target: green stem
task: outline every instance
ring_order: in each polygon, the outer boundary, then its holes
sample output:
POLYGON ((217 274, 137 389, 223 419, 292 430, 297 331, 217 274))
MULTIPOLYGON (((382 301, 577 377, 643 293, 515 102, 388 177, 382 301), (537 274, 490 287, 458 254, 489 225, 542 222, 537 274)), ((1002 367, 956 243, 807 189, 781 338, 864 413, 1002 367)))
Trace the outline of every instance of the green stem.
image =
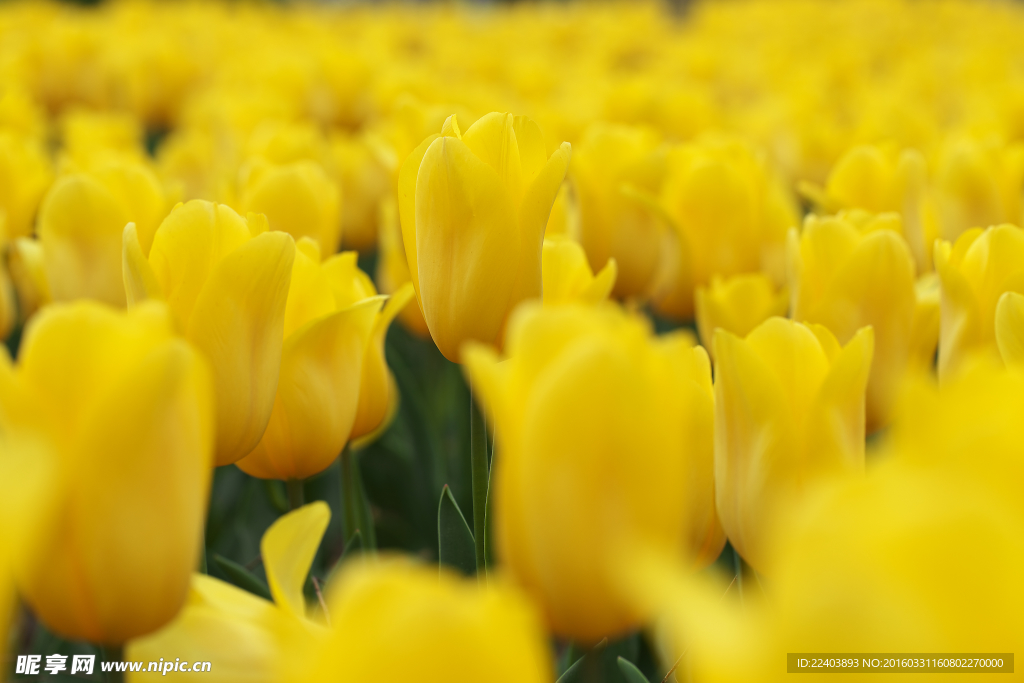
MULTIPOLYGON (((361 525, 359 510, 361 503, 360 488, 357 479, 358 474, 357 470, 356 455, 346 443, 340 457, 341 489, 343 501, 343 522, 344 540, 347 545, 361 525)), ((366 534, 361 534, 365 542, 366 534)))
MULTIPOLYGON (((102 650, 103 654, 104 660, 108 662, 113 662, 124 661, 124 650, 123 645, 118 645, 114 646, 103 646, 102 650)), ((106 679, 108 683, 122 683, 125 679, 123 672, 111 670, 107 675, 106 679)))
POLYGON ((473 525, 477 574, 482 577, 486 571, 485 534, 487 496, 488 482, 487 441, 483 417, 471 392, 470 399, 470 421, 471 467, 473 506, 473 525))
POLYGON ((288 480, 287 483, 289 510, 295 510, 304 505, 304 493, 303 480, 288 480))

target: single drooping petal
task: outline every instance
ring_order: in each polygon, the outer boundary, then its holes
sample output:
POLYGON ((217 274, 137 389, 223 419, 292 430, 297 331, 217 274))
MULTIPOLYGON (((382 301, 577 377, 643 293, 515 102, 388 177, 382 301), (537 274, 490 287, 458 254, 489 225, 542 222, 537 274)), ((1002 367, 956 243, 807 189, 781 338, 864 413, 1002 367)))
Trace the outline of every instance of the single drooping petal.
POLYGON ((278 608, 297 617, 305 618, 306 610, 303 589, 312 563, 330 519, 330 508, 321 500, 292 511, 277 520, 263 536, 260 547, 270 589, 278 608))

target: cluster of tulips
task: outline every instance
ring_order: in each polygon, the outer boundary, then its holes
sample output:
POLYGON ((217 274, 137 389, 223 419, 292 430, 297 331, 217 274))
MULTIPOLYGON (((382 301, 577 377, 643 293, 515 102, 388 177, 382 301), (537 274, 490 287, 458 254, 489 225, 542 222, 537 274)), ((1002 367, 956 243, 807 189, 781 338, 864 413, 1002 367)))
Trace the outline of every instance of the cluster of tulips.
POLYGON ((743 0, 675 8, 652 3, 339 6, 122 1, 89 8, 22 1, 0 5, 0 326, 9 350, 0 360, 0 680, 39 631, 125 660, 211 661, 210 680, 278 683, 394 681, 549 683, 560 681, 765 681, 785 677, 787 652, 1024 653, 1024 228, 1024 7, 1008 2, 877 0, 743 0), (437 543, 416 556, 376 535, 384 516, 360 472, 379 444, 397 431, 439 463, 460 459, 465 482, 446 482, 444 465, 414 482, 430 502, 437 543), (255 558, 207 558, 213 474, 230 470, 283 499, 255 558), (397 335, 463 377, 458 438, 438 438, 439 391, 395 349, 397 335), (339 492, 313 501, 306 484, 337 470, 339 492), (345 526, 337 548, 324 548, 332 515, 345 526), (608 669, 604 652, 627 653, 608 669))

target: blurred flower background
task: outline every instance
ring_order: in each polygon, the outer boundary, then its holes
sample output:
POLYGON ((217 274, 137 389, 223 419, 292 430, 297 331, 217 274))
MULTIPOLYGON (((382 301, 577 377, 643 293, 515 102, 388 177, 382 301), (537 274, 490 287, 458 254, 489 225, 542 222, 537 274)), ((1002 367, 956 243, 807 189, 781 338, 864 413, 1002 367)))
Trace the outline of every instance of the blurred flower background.
MULTIPOLYGON (((14 669, 17 655, 95 654, 104 659, 211 661, 210 681, 469 681, 629 683, 777 680, 787 652, 1024 652, 1024 152, 1024 6, 1008 0, 707 0, 691 2, 369 3, 175 2, 116 0, 90 6, 20 0, 0 4, 0 326, 7 350, 0 364, 0 680, 34 678, 14 669)), ((79 680, 68 668, 37 677, 79 680)))

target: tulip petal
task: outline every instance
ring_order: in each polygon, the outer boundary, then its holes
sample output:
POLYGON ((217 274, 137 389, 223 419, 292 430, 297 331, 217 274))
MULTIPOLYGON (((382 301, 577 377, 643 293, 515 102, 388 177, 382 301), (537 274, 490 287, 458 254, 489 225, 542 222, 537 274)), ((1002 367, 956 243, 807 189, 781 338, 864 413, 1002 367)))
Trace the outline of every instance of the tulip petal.
POLYGON ((391 324, 400 311, 410 302, 414 295, 411 283, 407 283, 388 298, 381 313, 376 317, 363 360, 358 406, 350 438, 356 439, 373 433, 386 423, 386 419, 396 406, 398 397, 394 390, 392 378, 385 359, 384 350, 385 337, 391 324))
POLYGON ((276 604, 283 610, 297 617, 305 618, 306 608, 303 590, 309 571, 331 517, 330 508, 322 501, 316 501, 291 512, 278 519, 264 534, 260 547, 268 582, 276 604))
POLYGON ((478 119, 466 130, 461 139, 478 159, 490 166, 496 173, 507 193, 512 199, 513 203, 517 203, 523 192, 523 173, 513 116, 507 113, 491 112, 478 119))
POLYGON ((309 324, 288 338, 281 355, 280 376, 269 422, 258 444, 252 452, 237 462, 238 467, 253 476, 286 480, 307 478, 327 468, 338 456, 350 436, 356 413, 365 352, 375 318, 385 296, 365 300, 355 306, 332 314, 309 324))
POLYGON ((416 242, 417 229, 416 224, 416 189, 419 170, 426 152, 433 142, 441 136, 435 134, 428 137, 413 150, 402 164, 399 172, 398 185, 399 218, 403 244, 411 281, 413 282, 418 304, 422 312, 422 305, 419 281, 416 242))
MULTIPOLYGON (((217 680, 227 683, 275 683, 280 680, 278 667, 281 647, 274 626, 281 615, 272 603, 217 579, 201 574, 194 574, 187 604, 170 624, 153 634, 130 642, 125 649, 125 659, 137 661, 158 661, 171 653, 187 662, 210 662, 216 671, 217 680)), ((164 680, 162 672, 129 673, 129 681, 164 680)))
POLYGON ((561 147, 553 153, 531 184, 525 191, 519 213, 520 253, 516 283, 510 300, 513 306, 524 299, 540 297, 542 278, 541 267, 544 232, 552 206, 566 174, 571 156, 571 148, 569 143, 562 143, 561 147))
POLYGON ((123 232, 122 245, 122 265, 124 284, 126 292, 127 303, 130 308, 144 300, 153 298, 158 299, 162 297, 160 288, 149 262, 146 258, 140 245, 136 227, 134 223, 128 223, 123 232))
POLYGON ((157 230, 149 255, 149 261, 161 290, 177 319, 181 329, 188 329, 194 308, 207 280, 218 263, 226 256, 250 240, 251 236, 246 222, 228 206, 195 200, 175 207, 157 230))
POLYGON ((874 333, 872 327, 863 327, 835 358, 827 378, 821 386, 817 401, 809 418, 805 461, 799 466, 805 476, 811 477, 817 473, 859 471, 863 469, 865 425, 865 395, 874 349, 874 333))
POLYGON ((1024 362, 1024 295, 1014 292, 1006 292, 1000 298, 996 307, 995 324, 995 330, 998 347, 1003 360, 1008 365, 1019 365, 1024 362))
POLYGON ((614 258, 610 258, 604 267, 591 281, 582 293, 579 300, 583 303, 593 305, 607 300, 611 293, 615 283, 617 275, 617 263, 614 258))
MULTIPOLYGON (((294 242, 288 234, 269 232, 256 237, 230 253, 214 266, 195 302, 186 335, 209 359, 213 370, 217 401, 217 465, 229 464, 247 455, 258 443, 269 421, 277 388, 283 338, 284 314, 294 256, 294 242)), ((153 248, 157 249, 160 237, 159 232, 153 248)))
MULTIPOLYGON (((522 276, 520 237, 516 221, 516 211, 495 171, 476 157, 466 144, 454 138, 438 138, 431 144, 423 158, 416 185, 415 230, 417 260, 431 267, 419 270, 419 292, 425 319, 438 349, 450 360, 457 361, 459 347, 467 338, 495 344, 501 332, 517 278, 522 276)), ((536 291, 540 288, 540 240, 538 236, 536 250, 536 291)))
POLYGON ((527 116, 513 116, 513 127, 518 148, 522 171, 522 176, 525 186, 529 186, 537 175, 546 164, 547 158, 543 134, 538 124, 527 116))
POLYGON ((8 267, 18 297, 20 319, 25 322, 42 306, 50 302, 52 298, 45 270, 45 264, 42 246, 38 240, 20 237, 10 243, 8 258, 8 267))

